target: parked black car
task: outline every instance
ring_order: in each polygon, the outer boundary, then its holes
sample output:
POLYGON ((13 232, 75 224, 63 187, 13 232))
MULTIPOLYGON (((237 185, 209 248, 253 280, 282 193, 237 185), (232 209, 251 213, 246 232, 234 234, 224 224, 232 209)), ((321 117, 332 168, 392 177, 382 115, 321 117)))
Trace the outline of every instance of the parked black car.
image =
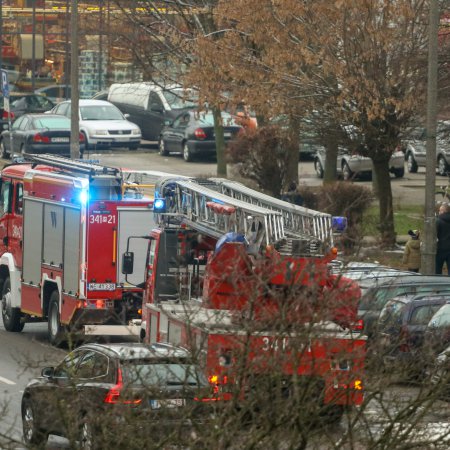
POLYGON ((428 324, 425 336, 426 345, 430 352, 432 352, 436 355, 443 351, 446 347, 450 345, 450 298, 447 303, 440 308, 431 319, 428 324))
POLYGON ((212 391, 207 379, 186 350, 166 344, 115 343, 117 344, 85 344, 68 354, 58 366, 43 368, 40 378, 32 380, 24 390, 21 405, 24 441, 30 445, 43 445, 50 433, 68 437, 73 446, 77 440, 81 449, 106 448, 145 448, 144 443, 152 442, 152 448, 161 448, 157 439, 164 438, 164 447, 171 445, 172 440, 180 444, 185 439, 192 439, 194 431, 201 433, 197 427, 210 420, 212 410, 219 402, 202 400, 209 399, 212 391), (130 436, 142 440, 140 445, 135 442, 131 445, 129 441, 130 436), (102 440, 108 438, 109 443, 102 440))
POLYGON ((426 293, 433 294, 450 293, 450 284, 448 276, 436 275, 428 275, 413 274, 409 275, 397 276, 389 277, 382 282, 382 278, 374 285, 368 288, 360 300, 358 308, 358 318, 363 320, 364 324, 364 333, 371 338, 376 331, 376 324, 381 311, 388 301, 401 295, 426 293))
MULTIPOLYGON (((185 161, 192 161, 195 156, 201 154, 206 155, 215 156, 216 152, 216 143, 214 131, 214 121, 212 112, 187 111, 179 115, 173 122, 169 122, 162 131, 159 140, 159 152, 162 156, 166 156, 172 152, 182 154, 185 161)), ((230 114, 226 113, 222 113, 222 117, 225 142, 230 140, 237 135, 242 128, 238 125, 230 114)))
MULTIPOLYGON (((10 92, 10 96, 9 100, 10 104, 10 110, 9 114, 12 122, 25 113, 42 113, 51 109, 56 105, 46 97, 42 95, 31 93, 10 92)), ((8 116, 8 112, 4 110, 4 97, 0 94, 0 131, 8 129, 9 125, 8 116)))
MULTIPOLYGON (((6 158, 15 153, 21 154, 26 153, 45 153, 66 156, 70 156, 70 146, 71 120, 64 116, 53 114, 25 114, 16 120, 12 125, 11 130, 2 131, 0 138, 0 153, 2 158, 6 158), (12 149, 11 146, 11 138, 12 140, 12 149)), ((85 142, 84 135, 80 133, 80 153, 83 154, 85 147, 85 142)))
POLYGON ((433 295, 425 294, 400 296, 388 301, 380 313, 377 326, 376 346, 374 347, 383 357, 385 364, 398 364, 405 369, 405 375, 410 374, 420 373, 428 356, 424 342, 425 331, 431 318, 450 298, 450 292, 445 295, 433 295))

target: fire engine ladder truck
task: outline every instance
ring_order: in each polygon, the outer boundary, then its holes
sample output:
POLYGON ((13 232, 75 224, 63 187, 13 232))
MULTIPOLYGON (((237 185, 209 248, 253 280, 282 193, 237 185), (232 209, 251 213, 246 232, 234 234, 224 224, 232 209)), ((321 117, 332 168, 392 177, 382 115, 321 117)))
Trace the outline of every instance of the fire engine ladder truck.
POLYGON ((121 169, 99 165, 91 162, 74 160, 69 158, 48 154, 28 154, 24 153, 24 162, 31 162, 33 165, 42 164, 76 173, 84 174, 90 177, 103 176, 113 176, 121 178, 121 169))
POLYGON ((244 233, 249 243, 249 251, 260 252, 263 246, 274 245, 281 254, 294 254, 298 256, 322 256, 332 247, 331 216, 292 205, 246 188, 238 183, 230 182, 246 194, 238 198, 216 190, 219 183, 213 180, 185 179, 168 179, 161 180, 155 192, 166 200, 165 212, 162 216, 166 222, 178 217, 185 223, 195 229, 218 239, 228 232, 244 233), (329 234, 325 234, 328 228, 329 234))

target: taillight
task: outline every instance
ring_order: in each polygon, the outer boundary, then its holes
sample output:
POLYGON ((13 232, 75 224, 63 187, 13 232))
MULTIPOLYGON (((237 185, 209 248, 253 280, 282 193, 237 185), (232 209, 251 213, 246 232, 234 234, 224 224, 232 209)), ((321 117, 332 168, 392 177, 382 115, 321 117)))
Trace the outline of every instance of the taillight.
POLYGON ((197 128, 194 132, 194 134, 196 138, 201 140, 206 139, 206 134, 204 130, 200 128, 197 128))
POLYGON ((4 110, 2 115, 2 119, 6 119, 6 120, 10 117, 12 121, 15 117, 15 114, 13 112, 9 112, 8 114, 8 112, 4 110))
POLYGON ((85 141, 85 137, 83 133, 80 133, 79 136, 79 141, 80 143, 84 143, 85 141))
POLYGON ((115 404, 129 404, 136 405, 141 403, 143 399, 139 398, 131 399, 127 399, 123 398, 123 383, 122 372, 120 368, 118 368, 117 377, 117 383, 109 390, 104 399, 104 403, 115 404))
POLYGON ((44 136, 39 133, 37 133, 33 138, 33 142, 38 143, 50 143, 50 139, 48 136, 44 136))

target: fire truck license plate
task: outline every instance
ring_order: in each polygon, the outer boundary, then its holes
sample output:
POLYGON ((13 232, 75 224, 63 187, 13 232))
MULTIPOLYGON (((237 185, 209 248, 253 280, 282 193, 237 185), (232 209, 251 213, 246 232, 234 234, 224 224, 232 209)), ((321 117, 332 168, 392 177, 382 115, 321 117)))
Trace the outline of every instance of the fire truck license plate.
POLYGON ((165 399, 163 400, 150 400, 150 405, 152 409, 159 409, 162 407, 170 408, 174 408, 181 407, 185 405, 185 399, 165 399))
POLYGON ((111 291, 115 290, 116 287, 114 283, 89 283, 88 288, 89 291, 111 291))

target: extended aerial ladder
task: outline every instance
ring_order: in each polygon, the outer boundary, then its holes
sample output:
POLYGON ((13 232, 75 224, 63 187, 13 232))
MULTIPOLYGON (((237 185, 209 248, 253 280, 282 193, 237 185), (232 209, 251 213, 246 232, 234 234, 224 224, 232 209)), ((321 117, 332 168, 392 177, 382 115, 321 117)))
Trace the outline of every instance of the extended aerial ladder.
POLYGON ((254 251, 259 251, 264 247, 272 245, 282 254, 294 254, 298 256, 323 256, 329 253, 333 245, 332 219, 330 215, 302 208, 257 192, 238 183, 215 179, 187 179, 167 178, 160 181, 155 189, 155 197, 162 197, 165 201, 163 219, 167 221, 174 220, 178 217, 189 226, 218 238, 229 232, 243 233, 254 251))

